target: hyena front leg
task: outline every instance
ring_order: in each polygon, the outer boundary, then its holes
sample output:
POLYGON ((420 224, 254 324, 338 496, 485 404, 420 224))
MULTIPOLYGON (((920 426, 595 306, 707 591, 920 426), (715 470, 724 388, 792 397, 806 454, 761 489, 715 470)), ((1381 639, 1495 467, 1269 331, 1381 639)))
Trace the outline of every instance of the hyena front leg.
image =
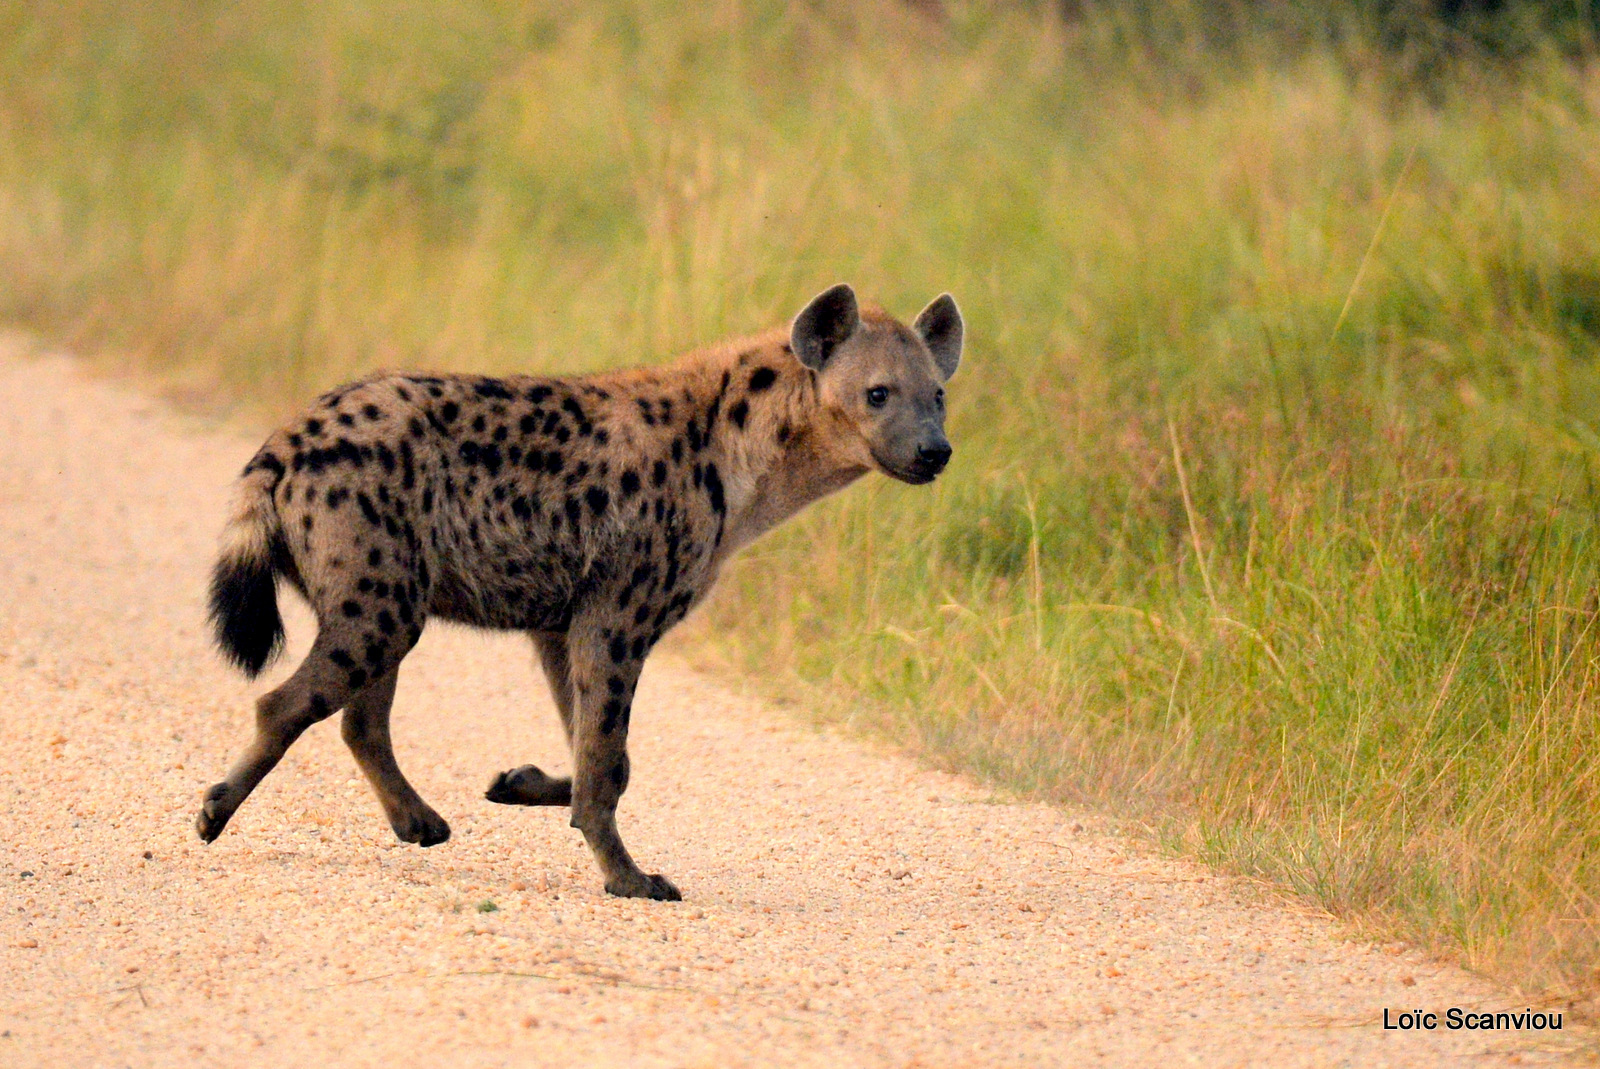
MULTIPOLYGON (((486 792, 486 799, 500 804, 534 806, 569 806, 572 798, 572 781, 570 777, 551 777, 536 766, 530 764, 499 773, 486 792)), ((537 650, 570 747, 572 743, 573 688, 566 634, 551 632, 532 632, 531 637, 537 650)))
POLYGON ((395 833, 400 840, 427 847, 445 842, 450 838, 450 829, 446 821, 421 798, 402 773, 394 756, 389 726, 391 709, 399 672, 397 666, 370 684, 347 705, 342 719, 341 734, 373 789, 395 833))
POLYGON ((676 901, 682 897, 677 888, 662 875, 643 873, 630 856, 616 828, 615 811, 629 780, 630 768, 626 746, 633 693, 644 660, 646 641, 594 626, 580 627, 576 622, 568 644, 573 687, 573 777, 571 825, 582 832, 603 874, 605 890, 614 896, 676 901))

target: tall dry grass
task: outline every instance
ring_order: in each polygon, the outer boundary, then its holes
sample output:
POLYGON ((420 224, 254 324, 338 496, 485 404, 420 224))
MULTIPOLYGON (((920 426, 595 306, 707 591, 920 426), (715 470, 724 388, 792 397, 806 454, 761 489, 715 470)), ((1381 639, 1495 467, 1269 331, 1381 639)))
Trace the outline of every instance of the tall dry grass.
POLYGON ((1424 79, 1358 34, 1319 30, 1207 43, 1202 22, 1165 24, 1160 39, 1116 6, 1071 25, 1024 8, 953 4, 943 24, 895 4, 664 3, 618 0, 582 8, 485 0, 464 5, 83 3, 0 8, 0 316, 197 388, 279 409, 374 364, 569 370, 657 359, 685 346, 784 320, 811 293, 841 278, 904 314, 949 288, 968 312, 971 347, 951 393, 955 465, 931 491, 872 481, 816 509, 745 553, 699 627, 699 637, 786 691, 1029 795, 1092 801, 1141 820, 1178 848, 1273 881, 1529 986, 1585 1000, 1596 990, 1600 784, 1596 784, 1600 222, 1592 207, 1600 163, 1600 81, 1584 67, 1525 48, 1515 70, 1432 63, 1424 79))

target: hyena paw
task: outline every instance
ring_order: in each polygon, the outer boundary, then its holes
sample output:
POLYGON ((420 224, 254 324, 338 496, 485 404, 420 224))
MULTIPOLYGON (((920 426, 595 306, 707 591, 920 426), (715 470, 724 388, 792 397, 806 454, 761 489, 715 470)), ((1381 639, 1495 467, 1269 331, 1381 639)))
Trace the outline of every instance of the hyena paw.
POLYGON ((401 841, 417 844, 426 848, 446 842, 450 838, 451 830, 447 822, 430 808, 397 819, 392 822, 393 831, 401 841))
POLYGON ((196 819, 196 828, 199 838, 206 843, 214 841, 225 828, 235 808, 228 800, 228 786, 226 782, 214 784, 204 795, 201 809, 196 819))
POLYGON ((618 897, 641 898, 662 901, 682 901, 682 895, 672 882, 660 874, 648 874, 636 871, 624 876, 616 877, 606 882, 605 889, 608 894, 618 897))
POLYGON ((571 804, 571 779, 566 777, 558 778, 550 777, 535 765, 527 765, 498 774, 484 795, 487 800, 500 804, 530 806, 567 806, 571 804))

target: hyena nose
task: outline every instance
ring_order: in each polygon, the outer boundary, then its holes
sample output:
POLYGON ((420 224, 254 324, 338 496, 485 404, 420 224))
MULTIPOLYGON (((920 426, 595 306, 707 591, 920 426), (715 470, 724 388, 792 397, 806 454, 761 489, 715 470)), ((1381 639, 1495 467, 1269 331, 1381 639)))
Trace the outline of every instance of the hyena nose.
POLYGON ((917 457, 920 462, 935 473, 943 470, 952 455, 952 450, 948 442, 941 441, 931 444, 919 445, 917 452, 917 457))

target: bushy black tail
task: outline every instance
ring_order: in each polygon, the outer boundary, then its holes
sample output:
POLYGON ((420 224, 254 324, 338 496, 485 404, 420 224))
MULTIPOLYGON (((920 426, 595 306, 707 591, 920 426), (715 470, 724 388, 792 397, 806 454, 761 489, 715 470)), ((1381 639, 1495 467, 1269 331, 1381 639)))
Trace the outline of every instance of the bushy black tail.
POLYGON ((225 532, 223 548, 214 567, 210 588, 210 617, 222 654, 253 678, 283 649, 284 630, 276 599, 275 547, 283 541, 272 497, 276 475, 269 470, 247 470, 240 488, 240 507, 225 532))

